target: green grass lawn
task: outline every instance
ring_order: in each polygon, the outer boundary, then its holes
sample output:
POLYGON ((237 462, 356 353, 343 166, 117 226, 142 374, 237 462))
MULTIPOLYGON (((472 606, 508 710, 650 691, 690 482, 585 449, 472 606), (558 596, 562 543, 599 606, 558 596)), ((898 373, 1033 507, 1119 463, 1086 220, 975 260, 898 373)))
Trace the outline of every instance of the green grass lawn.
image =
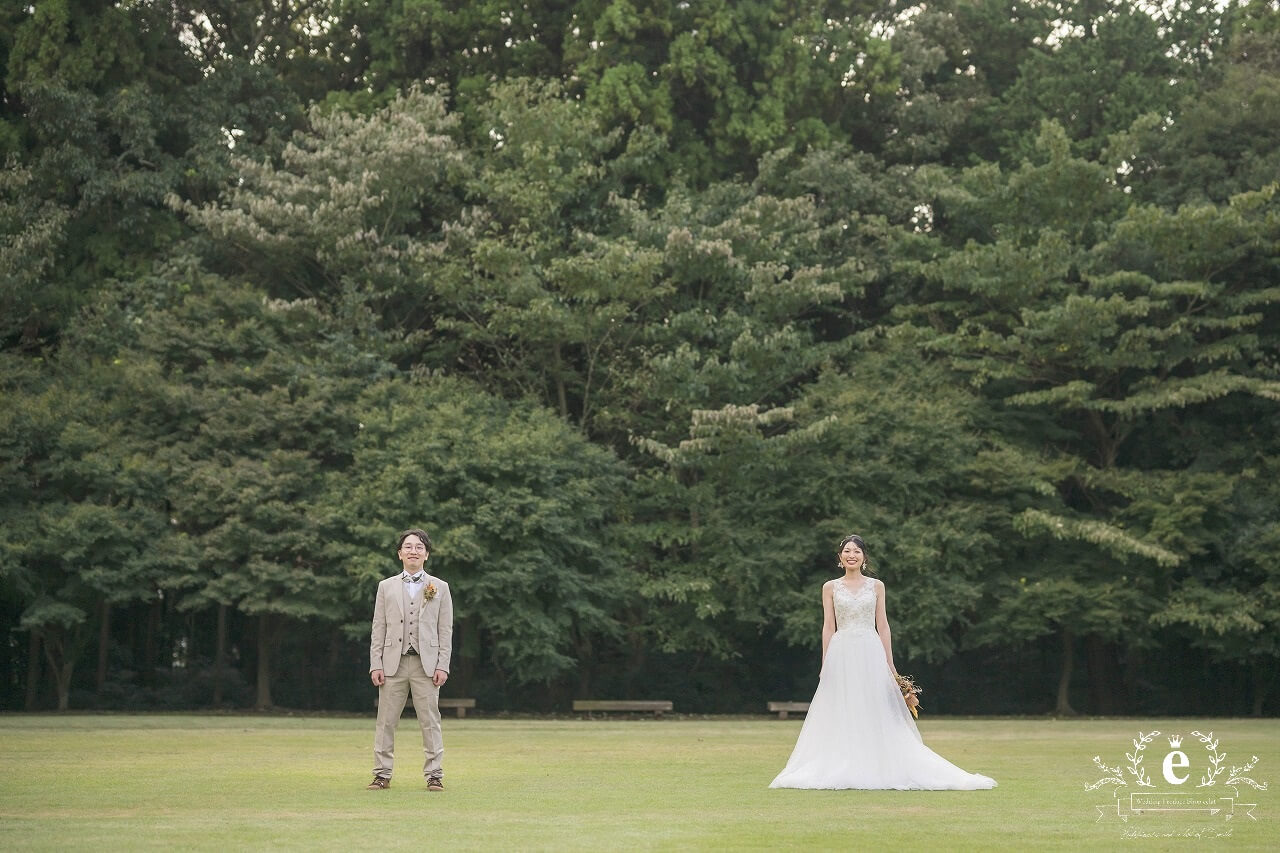
MULTIPOLYGON (((915 851, 1017 849, 1274 850, 1280 842, 1280 723, 1274 720, 1081 720, 924 718, 920 725, 926 744, 962 767, 996 777, 998 789, 975 792, 809 791, 767 789, 794 744, 800 721, 688 719, 616 721, 445 719, 447 792, 426 793, 416 723, 407 717, 399 728, 399 770, 389 792, 364 791, 371 774, 373 718, 146 715, 0 715, 0 850, 281 849, 627 850, 862 849, 915 851), (1139 730, 1181 734, 1197 775, 1207 764, 1207 752, 1189 731, 1214 731, 1229 765, 1260 757, 1250 775, 1271 785, 1263 793, 1241 788, 1241 801, 1257 802, 1256 819, 1161 814, 1118 820, 1110 788, 1087 793, 1083 787, 1100 776, 1091 758, 1121 765, 1139 730), (1113 809, 1100 821, 1094 805, 1106 803, 1113 809)), ((1145 765, 1157 780, 1168 745, 1163 735, 1147 748, 1145 765)))

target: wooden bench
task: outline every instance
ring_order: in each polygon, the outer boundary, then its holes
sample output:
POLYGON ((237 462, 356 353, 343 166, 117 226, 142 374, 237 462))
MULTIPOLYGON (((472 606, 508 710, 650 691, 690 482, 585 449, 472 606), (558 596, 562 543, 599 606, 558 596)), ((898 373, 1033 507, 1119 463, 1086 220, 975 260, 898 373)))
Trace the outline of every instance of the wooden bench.
POLYGON ((661 717, 664 712, 669 712, 673 710, 673 702, 666 700, 574 700, 572 709, 576 712, 608 712, 612 711, 631 712, 652 712, 655 717, 661 717))
POLYGON ((458 719, 465 718, 467 709, 473 709, 477 706, 475 698, 439 698, 438 705, 440 709, 454 709, 458 719))
POLYGON ((809 710, 810 702, 770 701, 767 704, 768 711, 772 713, 777 713, 780 720, 787 720, 789 712, 805 713, 809 710))

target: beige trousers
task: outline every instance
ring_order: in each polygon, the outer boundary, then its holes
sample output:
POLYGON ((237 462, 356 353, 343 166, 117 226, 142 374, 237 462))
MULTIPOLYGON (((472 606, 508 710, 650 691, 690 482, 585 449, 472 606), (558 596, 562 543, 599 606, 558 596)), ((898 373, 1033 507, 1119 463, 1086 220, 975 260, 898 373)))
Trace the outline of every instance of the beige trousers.
POLYGON ((421 657, 414 655, 406 655, 401 658, 396 674, 387 678, 379 690, 377 721, 374 744, 374 776, 391 778, 393 770, 395 729, 411 691, 415 712, 421 729, 425 756, 424 777, 442 776, 443 744, 439 706, 439 688, 435 686, 430 675, 424 669, 421 657))

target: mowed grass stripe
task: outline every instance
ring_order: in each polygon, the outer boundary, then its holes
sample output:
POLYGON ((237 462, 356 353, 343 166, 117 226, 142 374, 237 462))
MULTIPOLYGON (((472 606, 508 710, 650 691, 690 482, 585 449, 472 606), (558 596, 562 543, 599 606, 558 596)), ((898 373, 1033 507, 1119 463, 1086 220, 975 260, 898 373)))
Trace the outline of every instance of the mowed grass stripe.
MULTIPOLYGON (((416 724, 407 717, 400 726, 396 776, 389 792, 364 791, 370 774, 373 719, 170 715, 0 715, 0 847, 13 850, 266 849, 346 850, 373 847, 411 850, 445 844, 456 850, 720 850, 893 848, 931 850, 1177 848, 1210 844, 1233 850, 1270 850, 1280 833, 1280 724, 1272 720, 1088 720, 924 718, 920 725, 927 744, 965 769, 994 776, 1001 787, 980 792, 798 791, 767 789, 793 746, 801 721, 672 719, 663 721, 445 720, 447 792, 426 794, 416 724), (1214 731, 1231 765, 1259 755, 1254 777, 1272 787, 1255 795, 1257 821, 1158 817, 1122 823, 1112 816, 1098 822, 1094 805, 1110 801, 1110 790, 1086 792, 1083 785, 1099 777, 1091 757, 1121 765, 1138 731, 1181 732, 1197 773, 1206 762, 1190 730, 1214 731), (1125 838, 1136 827, 1147 833, 1177 831, 1180 837, 1125 838)), ((1147 748, 1147 771, 1157 778, 1167 746, 1163 735, 1147 748)))

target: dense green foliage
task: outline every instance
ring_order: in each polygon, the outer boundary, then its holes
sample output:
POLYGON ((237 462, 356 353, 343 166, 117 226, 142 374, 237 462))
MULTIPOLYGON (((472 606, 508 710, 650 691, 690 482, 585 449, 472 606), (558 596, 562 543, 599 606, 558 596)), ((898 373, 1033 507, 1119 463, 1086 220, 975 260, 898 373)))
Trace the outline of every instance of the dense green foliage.
POLYGON ((371 702, 363 648, 376 578, 392 573, 395 531, 422 524, 436 540, 429 569, 451 581, 458 609, 455 689, 488 708, 563 709, 573 697, 672 698, 680 710, 758 711, 765 700, 808 697, 816 671, 819 595, 842 534, 859 531, 888 590, 898 664, 931 686, 931 711, 1274 714, 1280 664, 1280 350, 1280 3, 1070 2, 605 2, 195 3, 0 0, 0 625, 5 631, 0 707, 192 707, 242 704, 365 709, 371 702))

